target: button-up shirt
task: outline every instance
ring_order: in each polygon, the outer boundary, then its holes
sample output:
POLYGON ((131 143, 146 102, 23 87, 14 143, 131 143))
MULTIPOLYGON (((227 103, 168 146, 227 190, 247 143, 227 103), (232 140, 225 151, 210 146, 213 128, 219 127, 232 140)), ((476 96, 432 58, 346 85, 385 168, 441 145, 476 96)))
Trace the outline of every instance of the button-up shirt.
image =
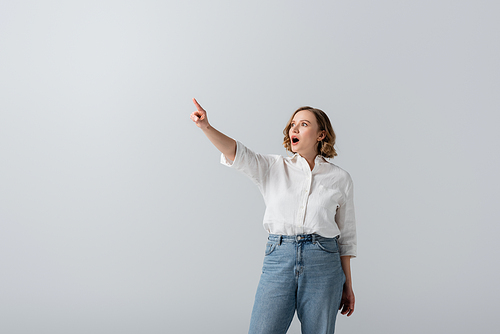
POLYGON ((233 162, 221 154, 221 163, 245 174, 257 185, 263 196, 266 207, 263 223, 265 229, 271 234, 292 235, 315 233, 328 238, 339 236, 338 240, 340 255, 357 257, 356 228, 353 198, 353 184, 349 173, 319 155, 315 159, 315 164, 312 170, 305 158, 297 154, 291 157, 284 157, 280 155, 264 155, 256 153, 237 141, 236 155, 233 162))

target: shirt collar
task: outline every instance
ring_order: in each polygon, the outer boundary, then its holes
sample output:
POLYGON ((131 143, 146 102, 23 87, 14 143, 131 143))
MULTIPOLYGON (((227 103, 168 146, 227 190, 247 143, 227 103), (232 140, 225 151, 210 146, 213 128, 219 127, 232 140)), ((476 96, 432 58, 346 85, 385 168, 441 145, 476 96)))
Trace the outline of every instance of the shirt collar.
POLYGON ((315 159, 315 164, 319 164, 328 163, 328 161, 321 155, 317 155, 315 159))
MULTIPOLYGON (((315 164, 319 164, 328 163, 328 161, 321 155, 317 155, 315 158, 315 164)), ((289 159, 297 161, 300 158, 305 159, 300 156, 300 154, 296 153, 289 159)))

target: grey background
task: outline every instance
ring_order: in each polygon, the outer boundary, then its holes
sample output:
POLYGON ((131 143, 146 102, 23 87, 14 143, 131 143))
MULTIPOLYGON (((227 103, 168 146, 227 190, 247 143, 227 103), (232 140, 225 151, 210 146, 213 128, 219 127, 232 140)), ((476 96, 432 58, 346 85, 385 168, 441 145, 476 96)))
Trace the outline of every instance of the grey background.
MULTIPOLYGON (((286 154, 281 144, 283 128, 291 113, 304 104, 327 111, 338 136, 338 156, 332 161, 350 172, 354 180, 359 236, 358 258, 352 261, 357 310, 351 318, 338 317, 338 333, 495 333, 498 329, 499 236, 499 112, 500 65, 498 2, 492 1, 5 1, 0 2, 0 333, 246 333, 267 237, 261 225, 265 205, 257 188, 242 175, 219 164, 219 153, 189 119, 193 96, 207 109, 211 124, 260 153, 286 154)), ((300 333, 296 320, 289 333, 300 333)))

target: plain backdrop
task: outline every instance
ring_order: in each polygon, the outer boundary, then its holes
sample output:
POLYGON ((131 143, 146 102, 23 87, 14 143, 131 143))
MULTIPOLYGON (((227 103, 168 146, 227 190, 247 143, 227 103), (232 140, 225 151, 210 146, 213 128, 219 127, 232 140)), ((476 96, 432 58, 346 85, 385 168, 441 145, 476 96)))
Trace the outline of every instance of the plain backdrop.
MULTIPOLYGON (((148 0, 24 1, 4 0, 0 2, 0 333, 246 333, 268 234, 261 227, 265 206, 257 187, 243 175, 219 164, 219 153, 189 118, 193 96, 207 109, 211 125, 260 153, 285 155, 282 130, 293 111, 304 104, 323 109, 330 117, 337 135, 338 156, 332 162, 347 170, 354 180, 358 236, 358 258, 351 261, 357 311, 349 318, 338 316, 337 333, 494 333, 498 331, 499 272, 500 110, 500 37, 499 4, 495 1, 383 1, 261 1, 172 1, 148 0)), ((295 319, 289 333, 301 332, 295 319)))

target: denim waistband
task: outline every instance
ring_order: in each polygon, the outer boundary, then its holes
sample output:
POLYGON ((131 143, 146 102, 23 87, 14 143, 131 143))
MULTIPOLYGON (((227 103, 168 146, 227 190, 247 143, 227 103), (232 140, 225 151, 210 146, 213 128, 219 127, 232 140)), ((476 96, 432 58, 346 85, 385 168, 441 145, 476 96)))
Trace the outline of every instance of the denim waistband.
MULTIPOLYGON (((309 234, 291 235, 287 235, 269 234, 268 239, 270 241, 274 241, 279 243, 280 244, 284 242, 290 243, 305 242, 310 242, 314 243, 316 240, 327 239, 332 239, 332 238, 326 238, 321 236, 317 234, 309 234)), ((338 236, 337 236, 333 238, 333 239, 338 239, 338 236)))

